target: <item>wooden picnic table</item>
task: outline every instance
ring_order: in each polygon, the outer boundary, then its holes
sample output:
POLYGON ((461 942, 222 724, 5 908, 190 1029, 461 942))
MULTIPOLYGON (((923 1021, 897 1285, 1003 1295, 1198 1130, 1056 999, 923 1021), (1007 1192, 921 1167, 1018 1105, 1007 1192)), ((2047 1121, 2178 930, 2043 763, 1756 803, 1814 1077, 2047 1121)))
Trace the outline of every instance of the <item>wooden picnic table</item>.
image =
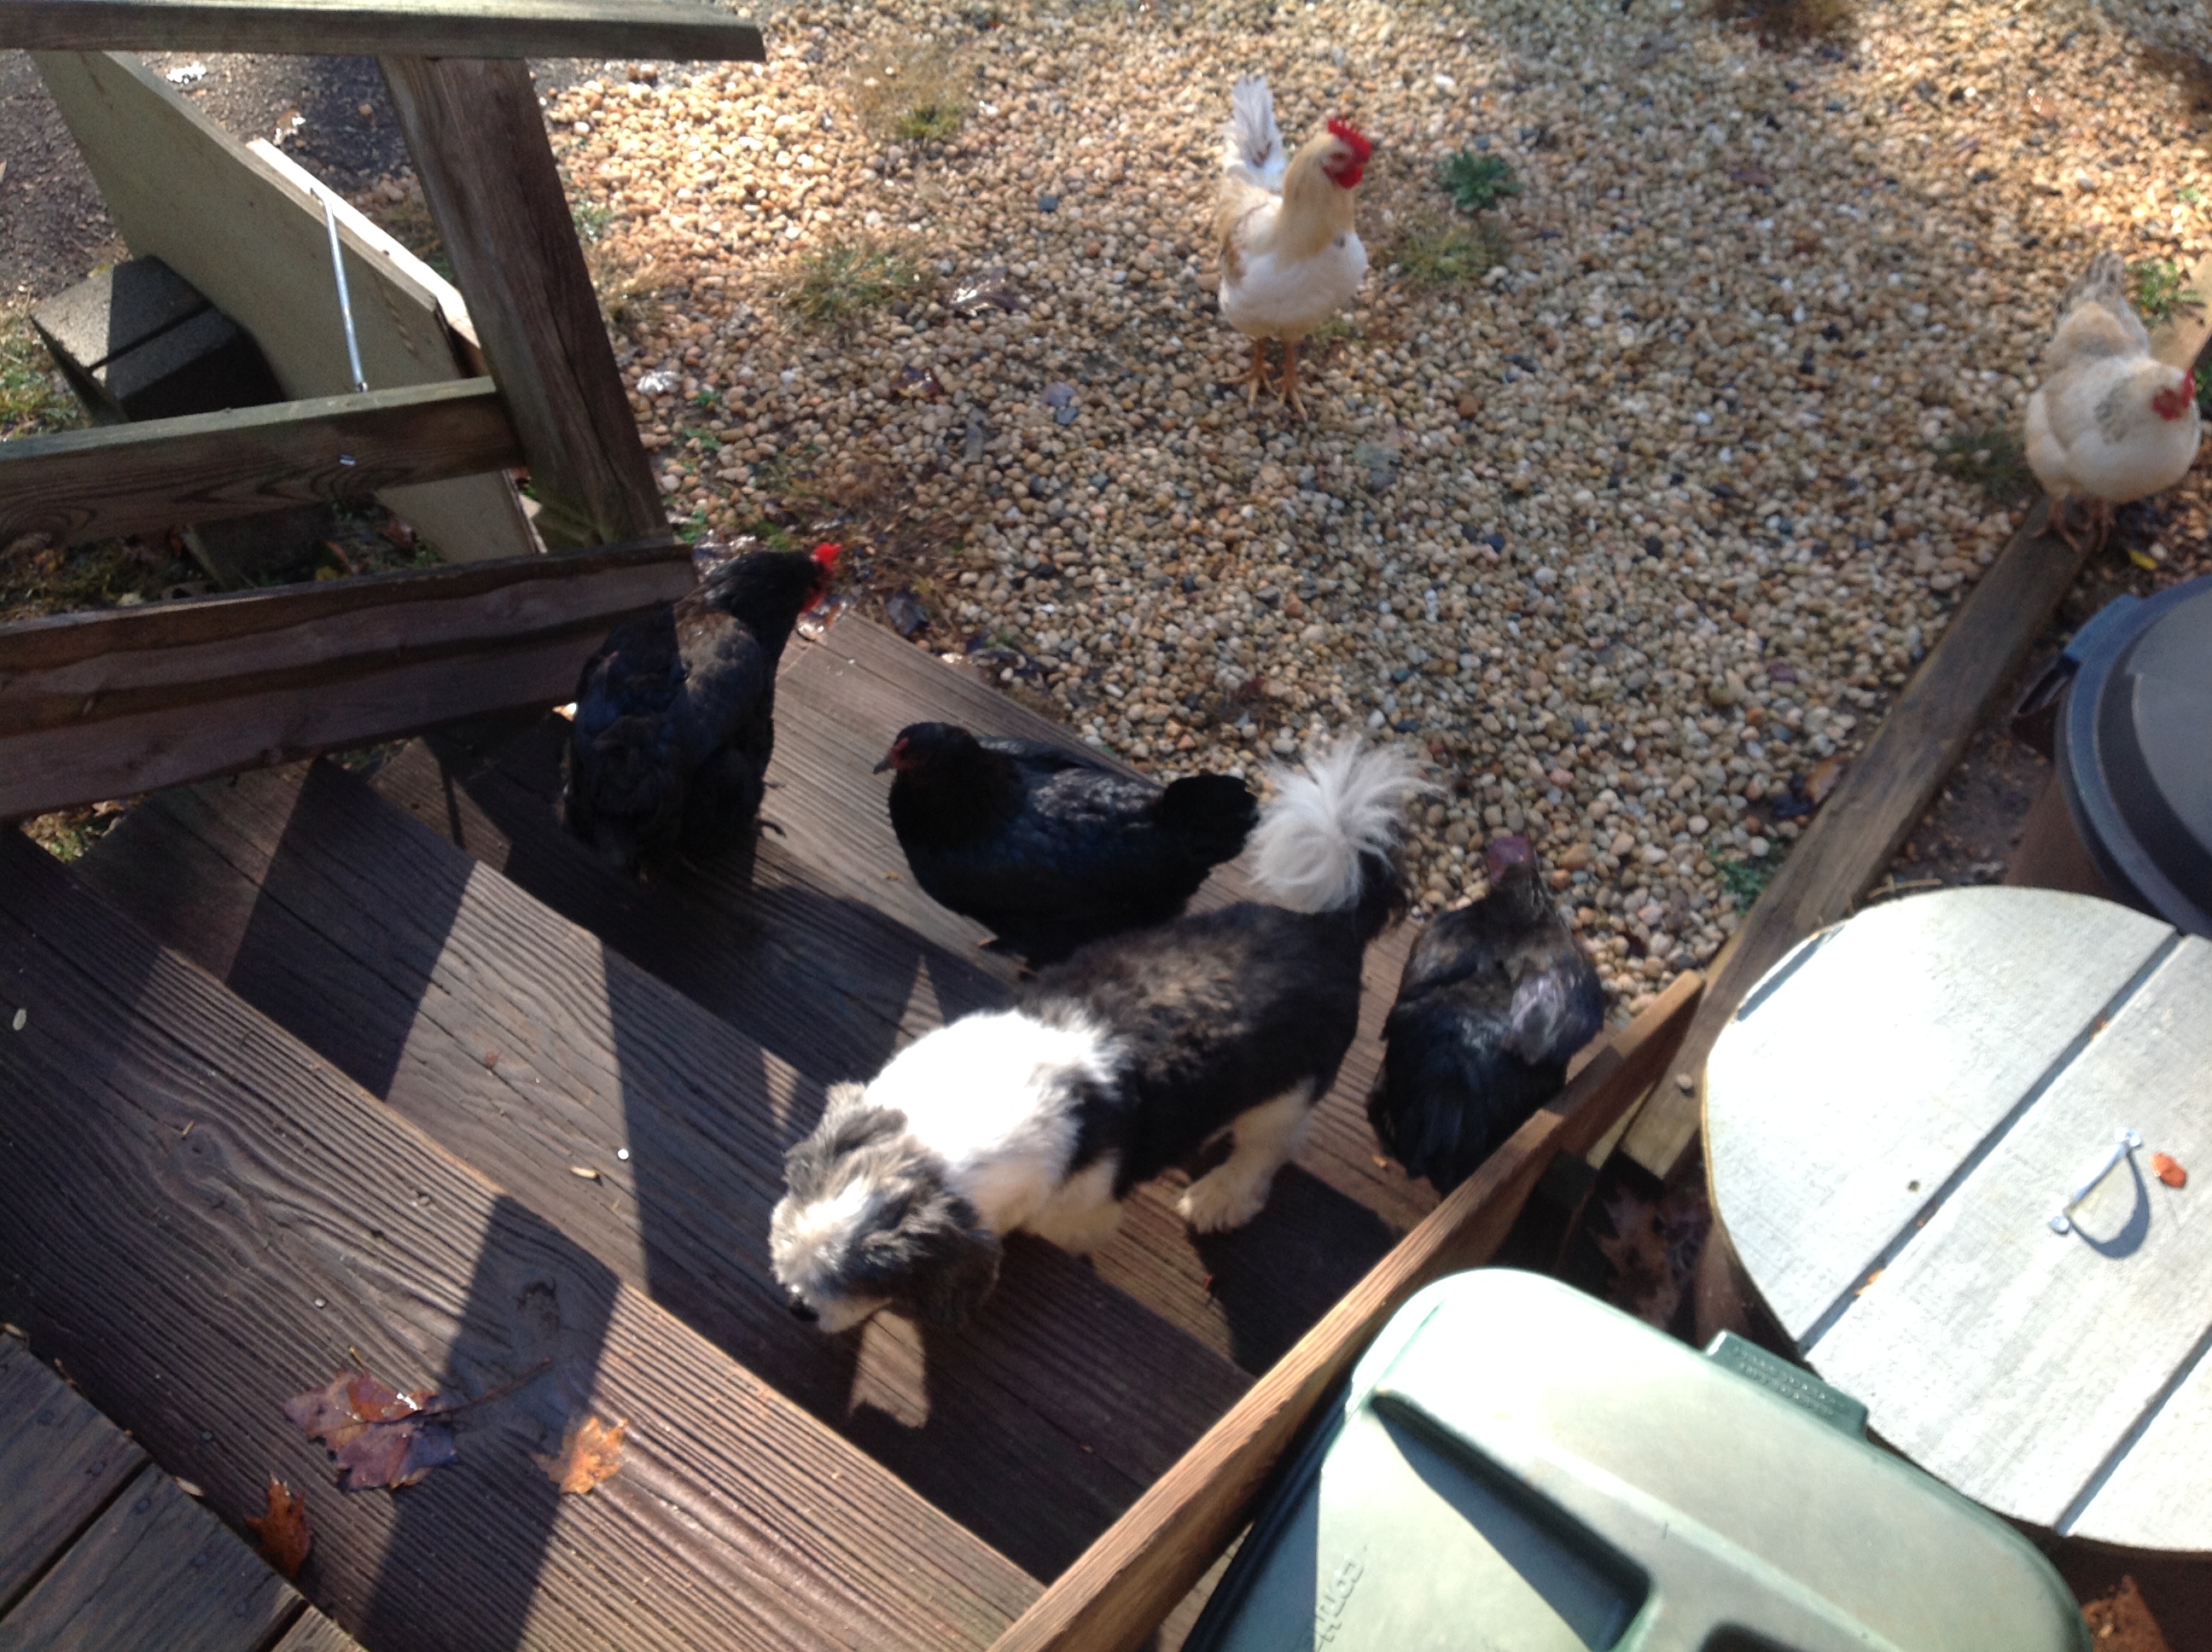
POLYGON ((1998 1513, 2054 1533, 2146 1550, 2212 1551, 2212 944, 2112 902, 2043 889, 1948 890, 1871 908, 1802 943, 1754 988, 1712 1051, 1704 1127, 1715 1212, 1761 1301, 1819 1376, 1869 1406, 1872 1431, 1906 1456, 1998 1513), (2153 1167, 2160 1152, 2193 1176, 2170 1187, 2153 1167), (2075 1191, 2093 1188, 2056 1222, 2075 1191))

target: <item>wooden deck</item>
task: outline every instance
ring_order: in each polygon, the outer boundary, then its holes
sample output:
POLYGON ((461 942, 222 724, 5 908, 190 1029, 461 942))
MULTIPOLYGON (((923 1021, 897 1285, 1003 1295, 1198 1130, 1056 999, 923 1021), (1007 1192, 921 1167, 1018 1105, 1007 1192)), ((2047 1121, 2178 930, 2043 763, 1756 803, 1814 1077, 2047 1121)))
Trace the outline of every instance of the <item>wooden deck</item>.
POLYGON ((137 1444, 32 1355, 11 1330, 0 1331, 0 1646, 15 1652, 94 1649, 103 1652, 357 1652, 356 1644, 148 1458, 137 1444))
MULTIPOLYGON (((744 859, 643 884, 611 874, 556 824, 562 723, 547 718, 447 727, 363 779, 326 762, 212 781, 150 798, 74 870, 0 839, 0 1022, 20 1004, 28 1024, 0 1042, 0 1310, 235 1528, 275 1472, 309 1493, 319 1537, 299 1591, 374 1652, 455 1648, 981 1647, 993 1641, 1345 1297, 1436 1201, 1379 1160, 1361 1109, 1407 934, 1372 949, 1362 1036, 1304 1152, 1249 1230, 1195 1241, 1171 1208, 1182 1172, 1140 1191, 1115 1242, 1089 1261, 1017 1237, 996 1297, 963 1333, 927 1332, 895 1314, 837 1339, 793 1321, 767 1268, 764 1237, 786 1147, 811 1127, 830 1083, 871 1075, 896 1048, 947 1017, 1006 1000, 1014 969, 907 879, 872 766, 900 726, 933 717, 1065 742, 1064 732, 886 633, 848 618, 817 643, 794 641, 781 677, 769 829, 744 859), (283 1400, 361 1362, 392 1382, 469 1395, 523 1381, 462 1436, 462 1461, 402 1493, 339 1491, 325 1455, 283 1418, 283 1400), (623 1471, 586 1497, 557 1495, 538 1461, 584 1410, 630 1424, 623 1471)), ((1200 892, 1202 906, 1239 898, 1249 885, 1232 865, 1200 892)), ((1203 1588, 1161 1631, 1178 1645, 1203 1588)))

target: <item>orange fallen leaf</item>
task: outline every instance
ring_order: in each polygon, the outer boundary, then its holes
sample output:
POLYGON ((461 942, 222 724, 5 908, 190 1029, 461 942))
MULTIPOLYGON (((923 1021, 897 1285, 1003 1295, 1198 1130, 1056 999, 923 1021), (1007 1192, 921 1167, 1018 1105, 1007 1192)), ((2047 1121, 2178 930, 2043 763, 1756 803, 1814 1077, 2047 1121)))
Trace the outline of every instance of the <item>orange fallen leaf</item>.
POLYGON ((248 1517, 244 1523, 257 1534, 260 1555, 288 1579, 295 1579, 312 1546, 313 1533, 305 1514, 304 1500, 284 1483, 271 1476, 268 1485, 266 1513, 258 1518, 248 1517))
POLYGON ((2164 1151, 2153 1154, 2151 1161, 2153 1170, 2161 1182, 2177 1189, 2186 1186, 2188 1176, 2185 1169, 2164 1151))
POLYGON ((1822 804, 1833 791, 1840 777, 1844 763, 1838 757, 1829 757, 1816 764, 1808 775, 1803 787, 1803 794, 1807 802, 1815 807, 1822 804))
POLYGON ((565 1433, 559 1455, 540 1460, 562 1493, 582 1495, 614 1476, 619 1470, 627 1424, 623 1423, 605 1424, 590 1414, 571 1424, 565 1433))

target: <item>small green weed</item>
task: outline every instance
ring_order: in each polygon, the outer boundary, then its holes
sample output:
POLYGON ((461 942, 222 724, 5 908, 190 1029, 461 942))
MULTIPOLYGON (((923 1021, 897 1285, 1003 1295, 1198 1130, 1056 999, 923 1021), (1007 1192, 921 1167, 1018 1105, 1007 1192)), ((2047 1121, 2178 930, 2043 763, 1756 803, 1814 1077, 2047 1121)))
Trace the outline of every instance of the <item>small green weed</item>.
POLYGON ((0 313, 0 439, 42 434, 77 427, 84 422, 78 404, 58 376, 44 344, 25 313, 0 313))
POLYGON ((1739 911, 1748 910, 1771 881, 1776 867, 1768 861, 1755 861, 1738 855, 1723 859, 1715 848, 1708 850, 1708 858, 1723 891, 1733 897, 1739 911))
POLYGON ((891 304, 919 290, 923 280, 916 264, 901 252, 880 245, 858 241, 837 241, 805 254, 798 261, 794 278, 783 295, 786 304, 802 319, 811 324, 839 327, 848 325, 866 313, 891 304))
POLYGON ((1504 157, 1462 149, 1446 159, 1437 168, 1437 180, 1460 210, 1471 214, 1491 209, 1504 197, 1521 194, 1522 188, 1509 162, 1504 157))
POLYGON ((1455 224, 1414 226, 1403 235, 1389 255, 1407 284, 1416 289, 1437 288, 1480 279, 1492 268, 1504 262, 1508 247, 1502 232, 1486 222, 1470 228, 1455 224))
POLYGON ((2160 258, 2140 261, 2129 266, 2133 307, 2146 324, 2155 326, 2170 319, 2180 310, 2203 311, 2205 299, 2188 285, 2186 276, 2172 260, 2160 258))
POLYGON ((1712 14, 1719 21, 1737 22, 1749 28, 1765 46, 1780 51, 1794 50, 1820 39, 1841 39, 1852 33, 1856 20, 1851 0, 1714 0, 1712 14))
POLYGON ((572 200, 572 217, 578 239, 587 247, 595 245, 603 239, 617 216, 612 208, 603 202, 586 197, 572 200))
POLYGON ((905 142, 947 142, 961 132, 969 109, 970 73, 949 48, 933 44, 919 46, 882 45, 871 49, 855 67, 848 86, 848 97, 865 129, 876 137, 905 142))
POLYGON ((1978 487, 1993 504, 2009 504, 2032 493, 2036 485, 2020 438, 2008 428, 1972 429, 1953 434, 1943 442, 1937 468, 1955 478, 1978 487))

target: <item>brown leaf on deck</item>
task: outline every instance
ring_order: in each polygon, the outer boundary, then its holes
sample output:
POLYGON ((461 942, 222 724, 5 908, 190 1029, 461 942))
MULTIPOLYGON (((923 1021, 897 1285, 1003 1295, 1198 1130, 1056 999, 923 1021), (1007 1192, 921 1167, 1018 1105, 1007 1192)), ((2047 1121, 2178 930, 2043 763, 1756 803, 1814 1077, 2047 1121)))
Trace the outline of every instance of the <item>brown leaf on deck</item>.
POLYGON ((623 1421, 609 1424, 589 1414, 568 1425, 557 1456, 539 1458, 547 1473, 563 1493, 583 1495, 612 1477, 619 1471, 627 1425, 623 1421))
POLYGON ((2186 1186, 2189 1173, 2178 1162, 2163 1151, 2153 1154, 2151 1163, 2153 1170, 2161 1182, 2169 1187, 2179 1189, 2186 1186))
POLYGON ((249 1517, 243 1522, 257 1534, 260 1555, 287 1579, 295 1579, 312 1546, 313 1533, 306 1515, 303 1498, 272 1475, 268 1485, 266 1513, 258 1518, 249 1517))
POLYGON ((285 1415, 312 1438, 322 1441, 331 1451, 349 1490, 405 1486, 421 1480, 433 1468, 455 1461, 458 1455, 452 1431, 435 1418, 442 1410, 433 1390, 401 1394, 365 1371, 343 1372, 325 1388, 300 1394, 284 1404, 285 1415))

